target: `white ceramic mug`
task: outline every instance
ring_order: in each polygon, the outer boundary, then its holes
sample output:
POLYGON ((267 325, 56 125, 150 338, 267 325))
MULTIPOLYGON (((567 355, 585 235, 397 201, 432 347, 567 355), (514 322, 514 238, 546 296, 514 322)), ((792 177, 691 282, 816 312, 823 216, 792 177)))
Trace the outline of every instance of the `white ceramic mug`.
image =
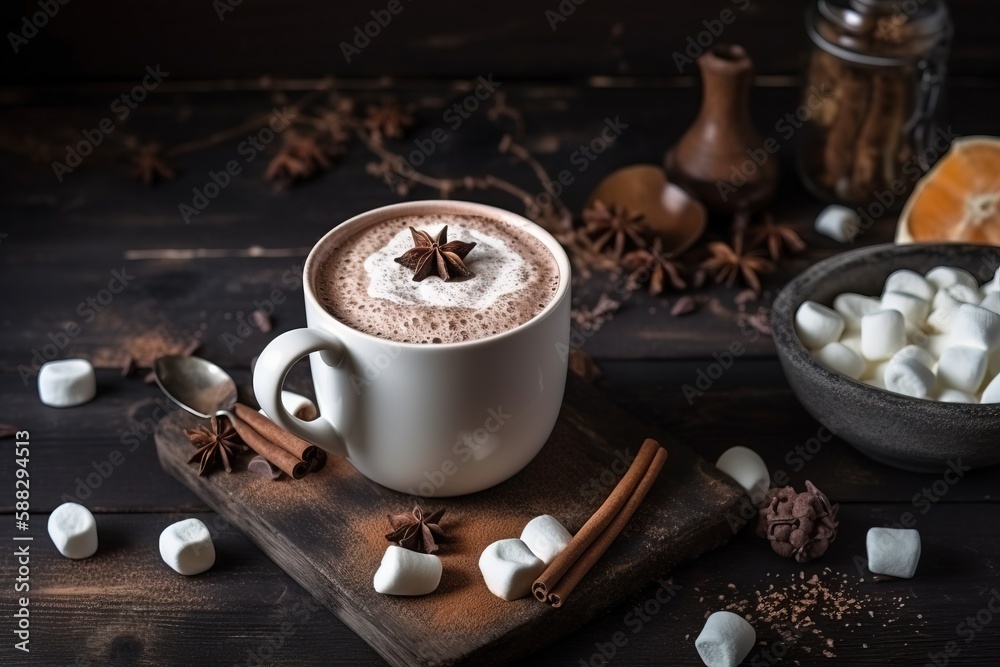
POLYGON ((560 410, 566 379, 570 313, 570 264, 564 251, 554 238, 532 222, 505 210, 468 202, 445 200, 409 202, 387 206, 356 216, 333 229, 318 242, 305 262, 303 281, 307 328, 289 331, 275 338, 258 357, 254 374, 254 391, 265 413, 285 429, 349 461, 367 478, 398 491, 423 496, 453 496, 476 492, 505 481, 526 466, 540 450, 551 433, 560 410), (559 285, 550 303, 530 320, 509 331, 471 341, 437 344, 397 343, 360 332, 335 319, 318 302, 312 283, 321 249, 378 222, 402 216, 452 214, 488 217, 529 231, 549 249, 559 270, 559 285), (289 414, 280 401, 282 385, 288 370, 308 353, 320 416, 309 423, 289 414))

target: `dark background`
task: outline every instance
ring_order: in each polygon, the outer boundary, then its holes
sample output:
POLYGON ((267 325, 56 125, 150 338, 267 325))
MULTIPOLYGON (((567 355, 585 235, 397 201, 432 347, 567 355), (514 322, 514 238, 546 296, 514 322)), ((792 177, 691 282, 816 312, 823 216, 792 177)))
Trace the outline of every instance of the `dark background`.
MULTIPOLYGON (((131 80, 147 65, 161 63, 175 81, 240 81, 267 75, 276 78, 319 78, 329 75, 349 78, 396 77, 410 79, 469 78, 488 71, 505 80, 587 82, 591 77, 628 75, 653 80, 678 74, 670 55, 727 8, 740 18, 725 29, 724 40, 745 45, 762 75, 799 75, 806 45, 802 11, 807 3, 787 0, 717 1, 590 0, 578 6, 564 0, 576 10, 553 30, 544 12, 558 9, 560 0, 480 2, 400 0, 404 9, 363 52, 347 64, 338 44, 353 39, 354 27, 372 20, 369 11, 384 9, 387 2, 325 2, 297 0, 244 0, 219 16, 216 6, 226 0, 195 2, 108 0, 94 3, 70 0, 16 56, 4 48, 5 82, 29 84, 131 80)), ((954 0, 949 3, 956 28, 950 69, 955 77, 989 77, 998 74, 1000 43, 996 33, 997 5, 990 0, 954 0)), ((5 2, 0 23, 5 32, 20 24, 20 16, 36 10, 36 2, 5 2)))

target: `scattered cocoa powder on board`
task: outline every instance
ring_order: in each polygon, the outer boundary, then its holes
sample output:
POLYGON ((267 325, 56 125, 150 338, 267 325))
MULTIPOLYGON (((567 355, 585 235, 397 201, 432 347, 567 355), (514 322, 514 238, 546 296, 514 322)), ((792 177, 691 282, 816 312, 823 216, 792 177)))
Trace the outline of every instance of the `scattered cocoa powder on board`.
POLYGON ((827 634, 844 635, 843 628, 851 628, 850 632, 879 633, 899 621, 908 600, 902 596, 863 591, 864 579, 826 568, 821 572, 807 577, 805 572, 768 574, 751 593, 741 593, 735 584, 728 584, 726 593, 718 596, 717 603, 705 612, 706 619, 713 611, 724 610, 739 614, 752 624, 758 635, 758 651, 781 655, 788 664, 801 664, 793 657, 797 654, 806 661, 813 661, 819 656, 830 659, 837 658, 836 641, 827 634))

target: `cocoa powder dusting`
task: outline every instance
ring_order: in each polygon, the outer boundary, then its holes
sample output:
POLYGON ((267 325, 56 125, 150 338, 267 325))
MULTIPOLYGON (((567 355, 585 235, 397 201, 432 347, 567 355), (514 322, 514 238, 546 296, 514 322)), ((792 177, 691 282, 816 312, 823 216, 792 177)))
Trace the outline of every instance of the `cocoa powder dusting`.
MULTIPOLYGON (((503 616, 512 604, 538 604, 531 598, 512 602, 504 601, 490 593, 479 573, 478 558, 489 544, 499 539, 519 536, 524 525, 530 518, 506 511, 486 512, 477 506, 475 520, 450 507, 441 524, 449 539, 442 541, 436 555, 441 559, 444 572, 439 588, 432 595, 410 598, 389 598, 402 607, 425 606, 431 609, 430 613, 420 617, 430 621, 429 629, 437 633, 461 635, 468 633, 489 634, 490 620, 503 616)), ((352 526, 363 538, 363 544, 355 545, 367 555, 370 566, 369 578, 373 577, 388 544, 385 537, 388 524, 383 513, 352 518, 352 526)), ((420 505, 425 509, 433 507, 435 502, 431 499, 420 505)))

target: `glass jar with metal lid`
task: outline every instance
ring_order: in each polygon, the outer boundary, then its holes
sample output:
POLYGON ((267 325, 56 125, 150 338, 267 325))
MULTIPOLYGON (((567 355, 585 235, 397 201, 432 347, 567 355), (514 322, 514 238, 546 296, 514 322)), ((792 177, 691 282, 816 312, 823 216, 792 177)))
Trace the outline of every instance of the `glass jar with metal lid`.
POLYGON ((823 199, 857 206, 877 202, 885 210, 899 209, 918 179, 951 143, 937 123, 952 27, 947 8, 942 0, 820 0, 807 11, 807 30, 814 44, 805 83, 804 120, 799 143, 798 164, 806 186, 823 199))

